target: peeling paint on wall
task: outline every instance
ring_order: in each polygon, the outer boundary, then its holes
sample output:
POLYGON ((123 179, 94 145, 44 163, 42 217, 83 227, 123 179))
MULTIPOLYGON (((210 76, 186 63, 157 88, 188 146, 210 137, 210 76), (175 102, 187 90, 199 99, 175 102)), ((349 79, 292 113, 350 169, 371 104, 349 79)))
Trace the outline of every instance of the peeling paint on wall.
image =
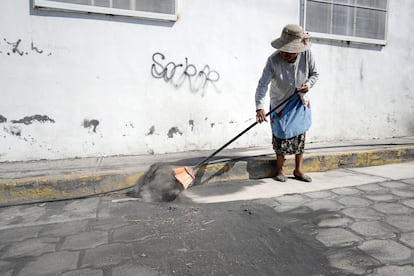
POLYGON ((194 120, 189 120, 189 124, 191 127, 191 131, 195 130, 194 129, 194 120))
POLYGON ((125 127, 129 127, 134 128, 136 127, 130 122, 125 122, 125 127))
POLYGON ((93 128, 93 132, 97 133, 96 132, 96 129, 100 122, 99 121, 95 119, 89 120, 85 119, 83 123, 83 127, 86 128, 93 128))
POLYGON ((168 132, 168 134, 167 134, 169 138, 173 138, 174 134, 176 134, 183 135, 183 134, 179 129, 178 127, 172 127, 168 132))
POLYGON ((35 115, 31 116, 27 116, 19 120, 12 120, 11 122, 15 124, 23 124, 27 125, 31 124, 35 121, 37 121, 41 123, 49 122, 51 123, 55 123, 55 121, 47 116, 48 115, 35 115))
POLYGON ((4 127, 3 129, 5 132, 15 136, 21 136, 21 132, 22 132, 21 128, 17 126, 9 126, 8 128, 4 127))
POLYGON ((7 122, 7 118, 3 116, 0 114, 0 123, 2 123, 7 122))
POLYGON ((151 126, 148 133, 147 132, 146 136, 153 135, 155 132, 155 126, 151 126))

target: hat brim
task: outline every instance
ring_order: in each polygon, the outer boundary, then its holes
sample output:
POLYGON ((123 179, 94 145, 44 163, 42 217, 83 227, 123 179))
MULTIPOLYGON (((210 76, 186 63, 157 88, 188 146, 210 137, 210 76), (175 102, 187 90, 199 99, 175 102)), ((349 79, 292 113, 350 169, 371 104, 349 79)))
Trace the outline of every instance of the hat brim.
POLYGON ((298 39, 287 41, 281 38, 277 38, 271 42, 271 46, 284 52, 291 53, 299 53, 307 50, 311 48, 312 43, 308 40, 298 39))

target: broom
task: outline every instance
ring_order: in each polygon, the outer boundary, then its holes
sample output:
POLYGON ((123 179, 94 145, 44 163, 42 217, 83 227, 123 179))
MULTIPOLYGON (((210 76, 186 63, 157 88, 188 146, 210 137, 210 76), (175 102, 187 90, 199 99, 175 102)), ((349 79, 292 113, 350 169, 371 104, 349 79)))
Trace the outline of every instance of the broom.
MULTIPOLYGON (((221 151, 240 137, 247 132, 256 125, 259 123, 256 121, 225 144, 210 155, 204 159, 195 166, 193 167, 187 166, 174 169, 175 178, 176 178, 178 182, 182 185, 183 189, 187 189, 191 184, 195 178, 195 174, 194 172, 204 165, 206 165, 209 160, 221 151)), ((281 106, 289 101, 296 93, 290 96, 275 107, 270 110, 265 116, 267 117, 269 115, 281 106)))

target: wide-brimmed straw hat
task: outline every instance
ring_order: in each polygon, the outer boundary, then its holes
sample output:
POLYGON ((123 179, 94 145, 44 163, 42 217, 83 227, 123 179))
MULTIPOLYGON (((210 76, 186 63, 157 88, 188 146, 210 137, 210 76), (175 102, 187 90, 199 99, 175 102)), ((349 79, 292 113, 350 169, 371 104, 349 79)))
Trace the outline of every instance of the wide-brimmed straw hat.
POLYGON ((311 44, 309 34, 305 33, 304 32, 301 26, 294 24, 287 24, 283 29, 280 37, 276 39, 271 42, 272 47, 284 52, 291 53, 297 53, 305 51, 311 48, 311 44))

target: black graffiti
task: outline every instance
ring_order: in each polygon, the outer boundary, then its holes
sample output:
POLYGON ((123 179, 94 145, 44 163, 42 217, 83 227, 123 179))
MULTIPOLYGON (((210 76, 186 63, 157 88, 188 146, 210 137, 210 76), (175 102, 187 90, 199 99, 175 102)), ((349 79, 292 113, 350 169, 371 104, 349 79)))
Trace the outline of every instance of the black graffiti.
POLYGON ((38 50, 40 49, 36 47, 32 41, 31 45, 31 49, 33 52, 33 50, 40 54, 44 53, 43 52, 43 50, 38 50))
POLYGON ((216 82, 220 79, 220 75, 216 70, 211 70, 209 65, 205 65, 201 70, 198 70, 196 66, 192 64, 188 63, 188 57, 185 58, 185 64, 177 64, 171 61, 165 64, 161 62, 165 60, 165 56, 161 53, 157 52, 152 55, 152 59, 153 63, 151 67, 151 75, 155 78, 164 79, 164 81, 169 82, 176 87, 180 87, 188 80, 190 89, 193 92, 197 92, 205 89, 208 83, 214 84, 216 82))
MULTIPOLYGON (((19 39, 14 42, 13 41, 9 41, 5 38, 3 38, 4 44, 0 43, 0 53, 1 55, 4 51, 7 55, 16 54, 20 56, 27 55, 29 55, 29 51, 25 50, 24 44, 22 39, 19 39)), ((32 40, 30 47, 30 51, 39 54, 43 54, 44 50, 35 45, 35 44, 32 40)), ((50 53, 47 55, 49 56, 52 54, 50 53)))
MULTIPOLYGON (((24 51, 19 50, 19 46, 22 40, 20 39, 19 39, 15 42, 8 42, 5 38, 4 40, 7 44, 12 46, 12 53, 16 53, 20 55, 21 57, 24 53, 24 51)), ((26 55, 28 54, 26 51, 26 55)))

